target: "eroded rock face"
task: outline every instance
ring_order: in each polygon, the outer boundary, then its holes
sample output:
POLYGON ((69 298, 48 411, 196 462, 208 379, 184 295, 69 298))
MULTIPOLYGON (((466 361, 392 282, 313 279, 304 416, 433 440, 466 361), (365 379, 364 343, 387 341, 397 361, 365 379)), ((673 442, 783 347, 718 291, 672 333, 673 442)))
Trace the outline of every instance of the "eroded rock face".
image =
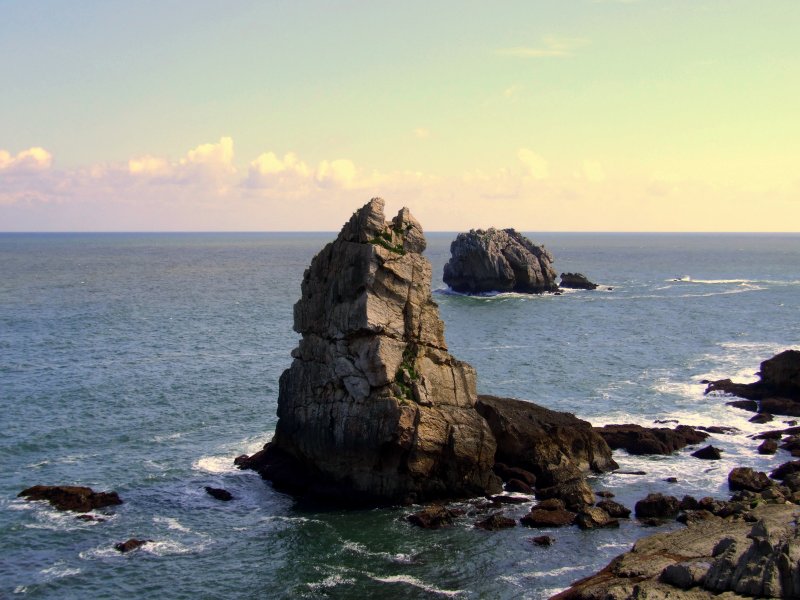
POLYGON ((583 421, 568 413, 553 411, 527 401, 484 395, 480 395, 476 406, 478 411, 487 421, 497 442, 497 460, 502 461, 504 467, 516 467, 531 472, 535 477, 538 498, 561 498, 572 510, 593 505, 594 495, 582 476, 588 471, 599 473, 615 469, 619 466, 612 458, 610 449, 601 436, 594 431, 590 423, 583 421))
POLYGON ((675 429, 665 428, 649 428, 634 424, 615 424, 595 428, 596 432, 603 437, 612 449, 624 449, 630 454, 639 455, 654 454, 667 455, 688 445, 700 443, 708 437, 707 433, 695 429, 689 426, 679 425, 675 429))
POLYGON ((500 480, 492 471, 496 445, 489 427, 476 411, 476 377, 473 368, 448 354, 442 322, 430 292, 431 266, 422 255, 426 242, 420 225, 404 207, 391 222, 384 221, 384 202, 377 197, 355 213, 334 241, 321 250, 304 274, 301 298, 294 307, 294 329, 302 335, 292 363, 280 378, 277 427, 273 441, 260 453, 239 461, 242 468, 254 468, 280 489, 346 503, 395 503, 479 495, 501 491, 500 480))
POLYGON ((553 258, 543 246, 537 245, 513 229, 498 230, 491 228, 487 230, 481 229, 459 234, 451 245, 451 258, 444 268, 443 281, 457 292, 472 294, 494 291, 501 292, 541 293, 557 291, 556 272, 552 266, 553 258))
POLYGON ((571 273, 563 273, 560 275, 561 279, 560 286, 564 288, 576 289, 593 290, 599 286, 592 282, 582 273, 571 273))
POLYGON ((63 486, 35 485, 20 492, 17 496, 32 500, 45 500, 59 510, 65 510, 79 512, 87 512, 95 509, 122 504, 122 500, 116 492, 96 492, 89 487, 81 486, 63 486))

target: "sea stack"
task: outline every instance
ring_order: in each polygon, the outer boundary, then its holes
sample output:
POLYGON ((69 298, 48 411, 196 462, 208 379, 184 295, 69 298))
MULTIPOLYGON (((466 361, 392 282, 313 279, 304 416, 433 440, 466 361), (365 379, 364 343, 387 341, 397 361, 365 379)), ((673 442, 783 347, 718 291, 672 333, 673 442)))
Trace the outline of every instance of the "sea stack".
POLYGON ((421 254, 427 245, 421 227, 405 207, 389 223, 384 220, 384 201, 376 197, 352 215, 337 237, 314 258, 303 276, 301 299, 294 306, 294 329, 303 336, 293 353, 293 362, 280 378, 277 427, 274 438, 260 453, 237 461, 244 468, 255 468, 279 490, 345 504, 379 504, 418 502, 451 497, 467 497, 500 491, 500 480, 492 472, 496 443, 488 425, 476 410, 476 375, 472 367, 448 354, 438 308, 431 298, 431 265, 421 254))
POLYGON ((556 281, 557 274, 553 267, 553 256, 542 246, 536 244, 513 229, 499 230, 490 227, 487 231, 480 229, 458 234, 451 246, 451 258, 444 267, 443 280, 453 291, 469 294, 476 294, 488 292, 505 292, 538 293, 559 291, 556 281))

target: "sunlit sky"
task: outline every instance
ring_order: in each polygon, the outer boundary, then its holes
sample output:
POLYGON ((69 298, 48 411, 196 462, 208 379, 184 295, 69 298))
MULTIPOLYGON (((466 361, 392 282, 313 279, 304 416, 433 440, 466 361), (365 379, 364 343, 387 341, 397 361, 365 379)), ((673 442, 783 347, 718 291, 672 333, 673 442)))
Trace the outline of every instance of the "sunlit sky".
POLYGON ((384 196, 390 212, 407 205, 427 230, 455 230, 493 226, 532 231, 799 231, 800 219, 800 3, 796 0, 510 0, 495 2, 462 0, 344 1, 102 0, 0 0, 0 231, 335 230, 371 196, 384 196))

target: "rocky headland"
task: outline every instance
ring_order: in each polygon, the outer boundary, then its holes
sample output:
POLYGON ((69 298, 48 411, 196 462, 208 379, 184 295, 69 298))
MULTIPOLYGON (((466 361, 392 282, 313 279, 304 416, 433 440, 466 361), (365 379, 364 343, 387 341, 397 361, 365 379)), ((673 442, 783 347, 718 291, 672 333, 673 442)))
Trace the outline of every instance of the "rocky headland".
MULTIPOLYGON (((561 500, 577 509, 591 504, 594 497, 583 476, 586 470, 605 471, 616 467, 607 444, 583 420, 520 401, 476 395, 476 371, 448 353, 438 309, 431 297, 431 266, 422 255, 426 242, 420 225, 405 207, 390 222, 384 221, 384 201, 376 197, 355 213, 341 231, 312 261, 303 278, 301 296, 294 309, 294 327, 302 336, 291 366, 281 375, 278 403, 279 420, 273 440, 255 455, 238 457, 237 466, 256 470, 278 489, 300 496, 347 504, 393 504, 479 496, 501 492, 501 474, 507 484, 561 500)), ((556 276, 545 261, 524 268, 513 262, 527 286, 546 270, 548 283, 556 276)), ((511 240, 519 234, 498 231, 511 240)), ((547 252, 533 247, 545 259, 547 252)))
POLYGON ((491 228, 459 233, 451 245, 451 257, 444 267, 443 280, 453 290, 460 293, 475 294, 487 292, 510 292, 533 293, 554 292, 558 290, 552 256, 542 245, 538 245, 513 229, 498 229, 491 228))
POLYGON ((733 401, 732 405, 763 414, 776 414, 794 416, 800 416, 800 350, 785 350, 761 363, 759 372, 760 380, 753 383, 745 384, 732 382, 730 378, 709 382, 704 394, 715 392, 728 394, 746 399, 742 401, 733 401))

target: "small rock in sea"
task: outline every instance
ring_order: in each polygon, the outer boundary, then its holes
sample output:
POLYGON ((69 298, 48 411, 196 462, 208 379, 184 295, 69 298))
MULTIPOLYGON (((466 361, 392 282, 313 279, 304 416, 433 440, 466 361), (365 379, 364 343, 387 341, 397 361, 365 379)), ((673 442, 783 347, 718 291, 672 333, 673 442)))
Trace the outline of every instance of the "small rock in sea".
POLYGON ((758 448, 758 453, 764 455, 772 455, 776 453, 778 448, 778 445, 776 441, 771 439, 768 439, 763 441, 761 445, 758 448))
POLYGON ((220 488, 216 488, 208 486, 205 486, 205 491, 210 495, 216 499, 223 501, 229 501, 233 499, 232 494, 228 491, 224 489, 220 488))
POLYGON ((721 451, 717 448, 713 446, 709 445, 696 451, 690 455, 699 459, 708 460, 721 460, 721 451))
POLYGON ((714 425, 712 426, 700 426, 696 427, 696 429, 707 432, 707 433, 729 435, 739 432, 738 428, 727 426, 722 426, 714 425))
POLYGON ((784 421, 784 423, 790 426, 796 426, 798 423, 798 421, 794 420, 790 420, 788 421, 784 421))
POLYGON ((81 514, 74 517, 78 520, 89 522, 105 522, 105 519, 88 514, 81 514))
POLYGON ((506 484, 504 489, 508 492, 513 492, 526 494, 530 495, 534 493, 534 492, 530 485, 518 479, 510 479, 506 484))
POLYGON ((789 475, 793 473, 800 472, 800 460, 796 460, 794 461, 790 461, 782 464, 771 472, 770 475, 773 479, 784 480, 789 475))
POLYGON ((118 543, 114 545, 114 548, 121 553, 126 553, 133 550, 138 548, 149 542, 152 542, 152 540, 143 540, 132 538, 124 542, 118 543))
POLYGON ((596 506, 602 509, 612 518, 629 518, 632 511, 620 503, 610 500, 604 500, 597 503, 596 506))
POLYGON ((579 528, 584 530, 600 528, 606 528, 619 527, 619 522, 616 518, 612 518, 606 511, 598 507, 588 507, 578 514, 575 521, 579 528))
POLYGON ((726 403, 726 405, 730 406, 751 412, 758 412, 758 403, 753 400, 737 400, 735 401, 731 401, 726 403))
POLYGON ((520 504, 529 503, 531 499, 516 496, 497 495, 489 497, 493 504, 520 504))
POLYGON ((558 527, 572 525, 575 521, 576 513, 562 509, 558 510, 542 510, 534 507, 529 514, 522 517, 520 521, 523 525, 530 527, 558 527))
POLYGON ((565 288, 589 290, 597 289, 598 285, 590 281, 586 276, 581 273, 561 273, 560 277, 561 277, 560 287, 565 288))
POLYGON ((36 485, 19 492, 18 496, 30 501, 37 500, 46 500, 58 510, 66 510, 84 513, 99 508, 122 504, 121 500, 116 492, 95 492, 91 488, 83 486, 60 486, 36 485))
POLYGON ((755 471, 754 469, 745 467, 738 467, 733 469, 729 472, 728 479, 729 489, 734 491, 737 490, 745 490, 755 492, 760 492, 770 487, 772 483, 765 473, 755 471))
POLYGON ((638 519, 646 518, 645 519, 653 517, 658 518, 673 518, 677 515, 679 508, 679 501, 676 497, 657 493, 651 493, 645 498, 638 501, 635 505, 635 512, 638 519))
POLYGON ((511 528, 516 526, 515 520, 504 516, 499 513, 494 513, 487 518, 474 524, 476 528, 492 531, 502 529, 511 528))
POLYGON ((678 481, 679 480, 675 477, 673 477, 672 476, 664 479, 665 482, 672 483, 677 483, 678 481))
POLYGON ((613 291, 614 288, 613 287, 609 287, 608 286, 607 291, 613 291))
POLYGON ((547 535, 541 535, 543 536, 538 536, 531 538, 531 542, 538 546, 547 547, 551 546, 555 540, 551 536, 547 535))
POLYGON ((447 508, 441 505, 435 505, 426 508, 416 513, 409 515, 406 519, 412 524, 425 529, 438 529, 444 526, 452 524, 456 516, 458 516, 458 512, 447 508))
POLYGON ((618 470, 613 472, 618 475, 632 475, 637 476, 644 475, 648 474, 644 471, 628 470, 618 470))
POLYGON ((676 419, 659 419, 652 421, 657 424, 679 423, 680 422, 676 419))
POLYGON ((749 419, 749 422, 759 424, 763 424, 772 421, 774 418, 772 414, 766 413, 759 413, 749 419))
POLYGON ((539 501, 536 505, 535 508, 542 510, 547 510, 551 511, 558 510, 564 510, 566 507, 564 501, 560 499, 556 498, 550 498, 539 501))
POLYGON ((602 491, 597 491, 596 494, 599 497, 608 499, 610 498, 614 498, 615 494, 612 492, 604 490, 600 490, 602 491))

